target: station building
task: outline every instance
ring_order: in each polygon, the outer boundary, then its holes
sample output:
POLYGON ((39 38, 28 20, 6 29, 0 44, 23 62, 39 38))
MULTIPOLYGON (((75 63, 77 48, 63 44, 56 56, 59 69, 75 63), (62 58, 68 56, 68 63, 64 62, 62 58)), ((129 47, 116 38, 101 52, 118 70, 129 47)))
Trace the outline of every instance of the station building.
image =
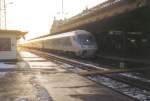
POLYGON ((22 32, 17 30, 0 30, 0 61, 16 60, 17 58, 17 39, 18 39, 22 37, 26 34, 26 32, 22 32))

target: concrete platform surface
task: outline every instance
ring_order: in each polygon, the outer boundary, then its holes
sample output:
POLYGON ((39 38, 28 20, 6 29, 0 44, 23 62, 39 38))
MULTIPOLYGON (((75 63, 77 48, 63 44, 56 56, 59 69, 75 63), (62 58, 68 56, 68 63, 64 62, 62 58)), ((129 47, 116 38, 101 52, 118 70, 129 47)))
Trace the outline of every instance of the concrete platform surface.
POLYGON ((46 88, 53 99, 55 101, 133 101, 133 99, 128 98, 128 97, 118 93, 102 85, 96 84, 96 83, 89 80, 76 74, 68 73, 55 73, 57 74, 52 74, 40 75, 37 77, 38 79, 41 83, 46 88))
POLYGON ((68 66, 70 65, 65 65, 52 62, 48 60, 46 60, 38 56, 28 52, 27 52, 20 55, 24 61, 17 62, 16 67, 17 68, 27 68, 27 70, 18 71, 17 69, 15 72, 14 68, 11 72, 11 70, 7 71, 0 71, 0 101, 134 101, 134 100, 126 96, 112 90, 104 86, 90 80, 84 77, 78 75, 74 73, 66 72, 65 68, 60 68, 64 66, 68 66), (49 69, 44 69, 46 68, 51 68, 49 69))

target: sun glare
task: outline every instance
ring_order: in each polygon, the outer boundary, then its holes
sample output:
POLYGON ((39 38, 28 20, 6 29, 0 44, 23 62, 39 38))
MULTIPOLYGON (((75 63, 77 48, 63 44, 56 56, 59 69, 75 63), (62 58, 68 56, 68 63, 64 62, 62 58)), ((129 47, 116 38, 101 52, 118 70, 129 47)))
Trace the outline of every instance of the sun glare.
MULTIPOLYGON (((7 28, 10 29, 17 29, 25 31, 28 31, 29 33, 27 36, 27 38, 31 38, 43 35, 49 33, 50 28, 53 20, 54 16, 58 19, 61 19, 62 17, 62 0, 12 0, 13 4, 9 5, 9 1, 7 1, 7 28)), ((64 13, 63 12, 63 17, 68 18, 82 12, 82 10, 86 8, 86 6, 90 7, 104 1, 105 0, 63 0, 63 5, 64 5, 63 9, 64 13)))

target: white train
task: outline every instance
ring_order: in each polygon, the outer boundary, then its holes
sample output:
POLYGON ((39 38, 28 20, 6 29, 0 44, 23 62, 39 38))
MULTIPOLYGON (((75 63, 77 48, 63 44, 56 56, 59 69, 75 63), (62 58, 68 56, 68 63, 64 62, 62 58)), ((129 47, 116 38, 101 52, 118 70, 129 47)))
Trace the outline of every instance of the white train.
POLYGON ((68 32, 56 35, 54 35, 43 38, 36 39, 28 41, 23 44, 22 45, 26 47, 41 49, 52 50, 64 52, 75 54, 76 56, 85 57, 92 57, 95 53, 97 50, 97 45, 95 39, 91 33, 84 30, 76 30, 74 31, 68 32))

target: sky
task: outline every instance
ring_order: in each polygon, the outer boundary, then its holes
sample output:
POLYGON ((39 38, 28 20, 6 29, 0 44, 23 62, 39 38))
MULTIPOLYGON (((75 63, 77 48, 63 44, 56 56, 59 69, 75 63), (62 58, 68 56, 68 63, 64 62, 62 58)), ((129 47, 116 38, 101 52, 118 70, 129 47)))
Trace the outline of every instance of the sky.
MULTIPOLYGON (((55 15, 56 19, 60 19, 62 17, 61 13, 62 9, 62 0, 6 0, 7 22, 7 29, 15 29, 28 32, 28 35, 26 36, 28 39, 40 36, 46 34, 48 34, 51 27, 51 25, 54 17, 55 15)), ((69 18, 81 12, 87 7, 90 8, 102 2, 107 1, 105 0, 63 0, 64 10, 64 16, 65 18, 69 18)))

